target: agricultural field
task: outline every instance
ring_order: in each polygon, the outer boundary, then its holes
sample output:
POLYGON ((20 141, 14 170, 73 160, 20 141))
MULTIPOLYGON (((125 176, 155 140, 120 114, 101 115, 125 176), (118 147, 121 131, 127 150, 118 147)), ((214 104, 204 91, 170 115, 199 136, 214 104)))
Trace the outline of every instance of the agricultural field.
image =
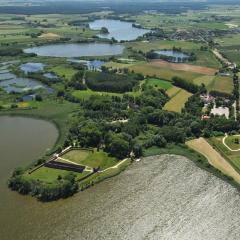
POLYGON ((167 95, 171 98, 178 94, 181 90, 181 88, 174 86, 173 87, 169 89, 166 91, 167 95))
POLYGON ((176 71, 181 71, 190 72, 198 74, 210 75, 214 75, 217 71, 217 69, 207 67, 191 65, 190 64, 176 63, 171 63, 161 60, 152 60, 150 63, 152 66, 169 69, 176 71))
POLYGON ((216 76, 207 86, 207 89, 210 90, 215 90, 221 92, 230 93, 228 94, 232 93, 233 89, 233 81, 231 77, 220 76, 216 76))
POLYGON ((174 95, 173 96, 166 104, 164 107, 164 110, 175 112, 181 113, 182 109, 184 108, 185 104, 190 96, 192 96, 193 95, 185 90, 182 89, 174 95))
POLYGON ((202 74, 192 72, 188 72, 179 70, 175 70, 150 63, 140 63, 142 64, 137 64, 129 67, 129 69, 134 71, 137 73, 141 73, 146 76, 150 76, 153 77, 155 76, 162 79, 166 80, 170 80, 174 77, 177 76, 186 80, 192 81, 194 79, 198 77, 202 76, 202 74))

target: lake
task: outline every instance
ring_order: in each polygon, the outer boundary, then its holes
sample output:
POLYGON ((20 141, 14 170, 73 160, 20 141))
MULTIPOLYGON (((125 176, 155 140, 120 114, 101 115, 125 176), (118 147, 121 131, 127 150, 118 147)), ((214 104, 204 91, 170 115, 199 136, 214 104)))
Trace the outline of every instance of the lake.
POLYGON ((174 62, 181 62, 185 59, 188 59, 189 57, 189 55, 179 51, 169 50, 156 50, 158 51, 153 51, 156 53, 160 55, 161 56, 171 57, 175 58, 174 62))
POLYGON ((97 30, 101 30, 102 27, 106 27, 110 33, 106 34, 99 34, 98 36, 101 38, 105 38, 110 39, 114 38, 118 41, 123 41, 121 40, 127 41, 134 40, 143 35, 149 32, 149 30, 140 28, 133 27, 132 23, 130 22, 126 22, 118 20, 103 19, 99 19, 89 23, 89 25, 90 29, 97 30))
POLYGON ((211 174, 198 168, 194 163, 184 157, 168 155, 147 158, 131 166, 119 175, 96 185, 85 191, 77 194, 70 198, 49 203, 42 203, 28 196, 22 196, 7 189, 6 182, 11 172, 16 166, 25 165, 37 158, 53 145, 57 137, 57 131, 52 124, 39 120, 20 118, 0 117, 0 149, 1 153, 0 168, 0 192, 1 196, 0 201, 0 232, 1 240, 40 240, 44 239, 59 240, 77 240, 81 239, 88 240, 102 239, 109 240, 116 239, 125 240, 162 239, 166 240, 179 239, 194 239, 198 240, 205 239, 217 240, 222 239, 234 240, 239 238, 240 212, 240 196, 238 191, 230 185, 211 174))
POLYGON ((52 44, 35 47, 25 49, 24 52, 27 53, 34 53, 38 55, 39 56, 60 57, 65 57, 69 58, 74 57, 84 57, 101 56, 105 56, 118 55, 123 53, 124 47, 123 45, 119 44, 97 43, 76 43, 68 44, 70 43, 66 43, 64 44, 52 44))

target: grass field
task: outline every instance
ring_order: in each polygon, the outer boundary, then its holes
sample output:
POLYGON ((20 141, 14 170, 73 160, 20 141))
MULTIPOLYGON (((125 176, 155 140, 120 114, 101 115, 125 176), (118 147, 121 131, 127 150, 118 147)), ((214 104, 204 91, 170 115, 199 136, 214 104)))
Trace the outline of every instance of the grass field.
POLYGON ((193 83, 200 86, 202 84, 204 84, 206 87, 210 85, 213 81, 215 77, 216 76, 211 76, 205 75, 207 76, 202 76, 197 78, 193 80, 193 83))
POLYGON ((223 173, 227 175, 232 177, 236 182, 240 183, 240 175, 238 171, 232 166, 228 159, 225 158, 209 144, 205 139, 201 138, 197 139, 189 141, 186 143, 189 147, 202 154, 206 157, 211 165, 218 169, 223 173))
POLYGON ((115 158, 111 157, 105 152, 101 150, 99 152, 95 151, 93 152, 85 150, 73 150, 69 152, 60 157, 63 159, 65 159, 75 163, 93 168, 101 167, 101 170, 114 166, 117 162, 117 161, 115 158))
MULTIPOLYGON (((225 140, 225 144, 229 147, 234 150, 238 150, 240 149, 240 144, 236 142, 236 140, 240 142, 240 135, 234 135, 232 136, 227 136, 225 140)), ((239 150, 239 155, 240 155, 240 151, 239 150)))
POLYGON ((72 80, 71 79, 74 75, 75 74, 77 73, 77 70, 71 68, 71 67, 65 65, 61 65, 54 67, 49 70, 53 72, 59 76, 64 78, 68 80, 72 80))
MULTIPOLYGON (((83 99, 86 100, 90 98, 92 96, 100 95, 101 96, 116 96, 121 97, 124 95, 120 93, 101 92, 95 91, 93 91, 89 89, 85 90, 74 90, 72 93, 73 96, 79 99, 83 99)), ((142 93, 139 91, 135 91, 131 92, 128 92, 124 93, 134 97, 138 96, 142 93)))
MULTIPOLYGON (((64 170, 56 169, 46 167, 42 167, 30 174, 29 175, 27 171, 24 175, 24 177, 27 179, 31 179, 48 183, 52 183, 57 180, 59 176, 63 177, 69 174, 69 171, 64 170)), ((82 173, 74 173, 76 176, 76 180, 78 180, 89 174, 89 172, 84 172, 82 173)))
POLYGON ((157 41, 145 42, 137 42, 127 43, 126 46, 128 47, 132 47, 134 50, 146 52, 153 50, 164 49, 171 49, 175 46, 176 47, 181 48, 185 50, 195 50, 199 49, 201 45, 197 43, 185 41, 181 41, 161 40, 155 40, 157 41))
POLYGON ((177 94, 170 99, 170 101, 168 101, 164 107, 164 110, 176 112, 181 112, 185 105, 185 104, 190 96, 192 96, 192 94, 182 89, 177 93, 177 94))
POLYGON ((167 90, 171 89, 173 85, 172 84, 171 82, 159 79, 154 78, 150 78, 146 80, 146 85, 149 86, 153 87, 157 89, 162 89, 167 90))

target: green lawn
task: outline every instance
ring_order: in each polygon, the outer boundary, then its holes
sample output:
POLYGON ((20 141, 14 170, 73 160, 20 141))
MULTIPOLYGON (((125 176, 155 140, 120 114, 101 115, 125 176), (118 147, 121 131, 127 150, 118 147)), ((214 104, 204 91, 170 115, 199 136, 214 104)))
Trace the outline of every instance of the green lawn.
MULTIPOLYGON (((27 173, 27 171, 24 175, 25 178, 26 176, 26 179, 30 179, 42 181, 48 183, 52 183, 57 180, 59 176, 63 177, 70 173, 69 172, 69 171, 64 170, 56 169, 45 167, 41 167, 41 168, 30 174, 27 173)), ((74 173, 76 176, 76 180, 78 180, 89 174, 89 172, 84 172, 82 173, 74 173)))
POLYGON ((61 65, 54 67, 49 70, 52 71, 59 76, 64 78, 68 80, 72 80, 71 79, 74 75, 75 74, 77 73, 77 70, 71 68, 71 67, 64 65, 61 65))
POLYGON ((146 85, 149 86, 159 89, 162 89, 167 90, 171 88, 173 87, 171 86, 173 86, 171 82, 155 78, 150 78, 146 80, 146 85))
POLYGON ((101 150, 99 152, 95 151, 93 152, 85 150, 73 150, 63 155, 62 158, 66 159, 73 162, 83 165, 88 166, 92 168, 96 168, 100 166, 101 169, 105 169, 114 165, 118 162, 117 161, 115 158, 111 157, 105 152, 101 150))

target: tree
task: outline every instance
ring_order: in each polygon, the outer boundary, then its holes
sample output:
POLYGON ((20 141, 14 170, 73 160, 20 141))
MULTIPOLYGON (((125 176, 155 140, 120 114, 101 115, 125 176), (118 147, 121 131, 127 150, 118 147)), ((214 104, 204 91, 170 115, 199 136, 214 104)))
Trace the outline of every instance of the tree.
POLYGON ((118 159, 122 159, 126 157, 130 152, 130 145, 128 141, 126 140, 122 134, 114 134, 112 137, 108 146, 106 146, 107 150, 111 153, 110 154, 118 159))
POLYGON ((109 30, 105 27, 102 27, 100 31, 101 34, 109 34, 109 30))

